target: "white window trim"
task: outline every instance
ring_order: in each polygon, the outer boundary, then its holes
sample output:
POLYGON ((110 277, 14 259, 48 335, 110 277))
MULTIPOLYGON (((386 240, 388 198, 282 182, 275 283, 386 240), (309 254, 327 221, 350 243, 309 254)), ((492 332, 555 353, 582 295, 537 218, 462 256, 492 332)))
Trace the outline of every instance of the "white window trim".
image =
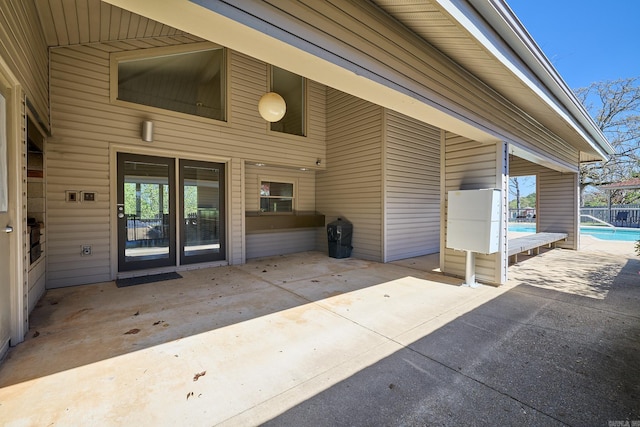
POLYGON ((297 178, 282 178, 270 176, 258 176, 258 210, 260 213, 260 215, 293 215, 297 211, 298 193, 298 189, 299 187, 297 178), (261 190, 262 182, 266 182, 273 182, 291 184, 293 185, 292 199, 292 212, 261 212, 260 209, 262 196, 261 195, 261 190))

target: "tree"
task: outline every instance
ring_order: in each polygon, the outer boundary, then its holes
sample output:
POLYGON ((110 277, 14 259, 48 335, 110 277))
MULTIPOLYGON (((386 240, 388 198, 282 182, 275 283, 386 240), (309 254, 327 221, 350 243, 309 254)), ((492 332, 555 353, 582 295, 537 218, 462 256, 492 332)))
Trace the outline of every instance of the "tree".
POLYGON ((526 192, 526 188, 531 186, 534 178, 533 176, 522 176, 518 177, 509 177, 509 193, 513 198, 510 203, 510 209, 516 209, 519 211, 523 207, 536 207, 535 192, 533 194, 533 201, 530 194, 523 198, 522 191, 524 187, 526 192))
POLYGON ((597 125, 610 142, 615 151, 608 161, 583 164, 580 168, 580 198, 582 206, 584 198, 584 190, 588 187, 608 184, 629 178, 640 171, 640 77, 634 77, 620 80, 597 82, 575 91, 577 97, 583 103, 594 119, 597 125))
POLYGON ((510 178, 510 183, 509 190, 511 194, 515 197, 515 210, 516 208, 519 214, 519 212, 521 207, 520 202, 521 195, 520 194, 520 185, 519 181, 517 177, 513 177, 515 178, 510 178))

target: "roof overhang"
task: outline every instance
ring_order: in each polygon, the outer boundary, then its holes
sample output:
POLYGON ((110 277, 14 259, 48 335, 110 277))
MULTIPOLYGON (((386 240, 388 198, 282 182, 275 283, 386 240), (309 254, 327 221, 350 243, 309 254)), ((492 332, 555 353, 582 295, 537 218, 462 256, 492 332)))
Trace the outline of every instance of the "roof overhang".
POLYGON ((640 178, 633 178, 628 180, 618 182, 605 185, 598 186, 598 188, 606 190, 636 190, 640 189, 640 178))
MULTIPOLYGON (((456 104, 449 99, 422 95, 407 86, 395 85, 392 80, 382 81, 384 76, 375 73, 381 65, 363 56, 368 63, 359 63, 350 57, 352 53, 335 43, 335 38, 314 25, 315 16, 290 16, 286 7, 304 7, 305 2, 280 3, 270 2, 233 3, 226 1, 200 0, 104 0, 111 4, 215 42, 263 61, 288 69, 316 81, 481 142, 505 140, 518 144, 517 139, 503 133, 491 123, 480 120, 472 114, 461 114, 456 104)), ((581 161, 606 159, 613 149, 585 110, 505 3, 501 0, 373 0, 380 9, 414 35, 441 52, 484 84, 512 103, 527 115, 526 119, 539 124, 579 151, 581 161), (408 22, 400 8, 407 6, 437 10, 443 27, 430 14, 412 13, 408 22), (473 54, 458 45, 463 40, 473 47, 473 54)), ((331 3, 334 8, 353 8, 360 3, 331 3)))
POLYGON ((615 151, 586 110, 506 3, 502 0, 380 0, 373 0, 383 9, 489 85, 580 151, 580 161, 596 161, 605 159, 615 151), (445 23, 441 16, 435 16, 434 9, 427 8, 430 4, 435 6, 449 20, 445 23), (438 31, 448 34, 447 38, 438 36, 438 31), (485 52, 477 52, 478 46, 485 52))

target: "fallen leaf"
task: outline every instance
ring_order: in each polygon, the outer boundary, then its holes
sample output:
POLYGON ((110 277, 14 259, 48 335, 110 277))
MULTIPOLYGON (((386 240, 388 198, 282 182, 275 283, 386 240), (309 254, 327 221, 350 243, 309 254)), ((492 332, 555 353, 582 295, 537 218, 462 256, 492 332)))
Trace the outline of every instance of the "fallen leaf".
POLYGON ((160 320, 162 321, 157 321, 153 323, 153 326, 159 325, 160 324, 164 322, 165 321, 160 320))
POLYGON ((37 331, 35 331, 34 335, 33 333, 33 338, 35 338, 39 336, 41 334, 37 331))
POLYGON ((138 316, 139 315, 139 311, 138 310, 135 314, 134 312, 134 316, 138 316))
POLYGON ((124 333, 126 334, 136 334, 140 332, 140 329, 136 328, 130 330, 126 332, 124 333))
POLYGON ((198 379, 206 374, 206 371, 201 371, 203 372, 197 373, 195 374, 193 378, 193 382, 198 381, 198 379))
POLYGON ((265 269, 261 272, 265 273, 268 271, 265 269))

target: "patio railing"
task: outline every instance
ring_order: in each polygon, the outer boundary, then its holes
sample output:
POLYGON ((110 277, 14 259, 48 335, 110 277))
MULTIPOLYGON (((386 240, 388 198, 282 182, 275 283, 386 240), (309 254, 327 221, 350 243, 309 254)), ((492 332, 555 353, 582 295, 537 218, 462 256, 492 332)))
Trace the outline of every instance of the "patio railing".
MULTIPOLYGON (((580 209, 581 220, 582 224, 591 222, 595 223, 604 222, 619 227, 640 227, 640 204, 632 205, 614 205, 610 207, 586 207, 580 209), (589 216, 596 220, 589 220, 589 216)), ((514 222, 524 222, 532 223, 536 221, 536 209, 530 208, 522 208, 520 209, 509 209, 509 221, 514 222)))
POLYGON ((580 209, 581 215, 588 215, 618 227, 636 227, 640 226, 640 205, 614 205, 610 207, 584 207, 580 209))
POLYGON ((519 209, 509 209, 509 221, 514 222, 535 222, 536 216, 536 210, 533 208, 523 208, 519 209))

